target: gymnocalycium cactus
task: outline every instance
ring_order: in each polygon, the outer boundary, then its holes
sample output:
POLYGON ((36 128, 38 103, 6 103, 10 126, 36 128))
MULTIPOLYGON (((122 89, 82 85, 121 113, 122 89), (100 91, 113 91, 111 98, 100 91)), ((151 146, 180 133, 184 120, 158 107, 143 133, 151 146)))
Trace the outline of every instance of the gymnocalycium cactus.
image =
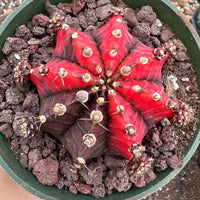
POLYGON ((16 81, 21 82, 30 80, 36 85, 40 98, 40 115, 36 118, 30 117, 22 120, 27 126, 23 126, 22 135, 28 135, 33 129, 37 128, 42 131, 49 132, 62 142, 70 153, 74 161, 79 163, 84 164, 87 159, 102 155, 107 147, 117 151, 124 157, 130 160, 135 157, 140 158, 144 149, 141 142, 151 127, 164 118, 174 117, 174 121, 184 125, 188 121, 192 111, 187 105, 181 102, 175 102, 168 98, 164 91, 162 83, 161 72, 162 67, 168 56, 172 55, 176 53, 176 47, 173 41, 166 43, 162 47, 153 49, 146 46, 131 35, 126 28, 122 18, 123 11, 118 8, 113 8, 110 19, 104 26, 97 30, 85 33, 76 31, 67 25, 64 18, 60 16, 56 16, 51 19, 50 27, 57 32, 57 41, 55 51, 50 62, 44 65, 33 68, 26 62, 21 63, 14 69, 16 81), (38 123, 37 127, 34 126, 36 119, 38 123))

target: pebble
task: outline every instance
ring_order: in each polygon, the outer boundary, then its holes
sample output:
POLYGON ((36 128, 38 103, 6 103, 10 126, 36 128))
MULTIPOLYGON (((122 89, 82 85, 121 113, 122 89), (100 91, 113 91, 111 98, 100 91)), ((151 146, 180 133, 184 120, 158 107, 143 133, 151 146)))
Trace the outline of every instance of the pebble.
POLYGON ((42 158, 42 155, 39 149, 33 149, 28 153, 29 163, 29 169, 32 169, 35 164, 42 158))
POLYGON ((138 25, 138 22, 136 16, 136 15, 133 9, 129 8, 125 8, 124 11, 124 18, 129 22, 130 26, 134 27, 137 23, 138 25))
POLYGON ((109 16, 109 12, 113 6, 112 4, 108 4, 101 7, 98 7, 96 10, 96 15, 99 20, 102 21, 108 17, 109 16))
POLYGON ((19 51, 23 49, 27 48, 27 44, 24 39, 13 37, 8 37, 6 40, 6 41, 3 47, 2 52, 7 55, 13 51, 19 51))
POLYGON ((12 137, 12 136, 14 133, 12 129, 12 126, 9 124, 4 124, 0 126, 0 132, 2 132, 7 139, 12 137))
POLYGON ((58 181, 58 172, 59 162, 48 157, 47 159, 42 159, 40 160, 34 165, 33 170, 33 174, 35 174, 39 182, 40 182, 45 185, 53 185, 57 183, 58 181))
POLYGON ((18 104, 23 102, 24 101, 24 97, 23 93, 22 93, 16 88, 10 88, 6 90, 6 100, 8 104, 18 104))

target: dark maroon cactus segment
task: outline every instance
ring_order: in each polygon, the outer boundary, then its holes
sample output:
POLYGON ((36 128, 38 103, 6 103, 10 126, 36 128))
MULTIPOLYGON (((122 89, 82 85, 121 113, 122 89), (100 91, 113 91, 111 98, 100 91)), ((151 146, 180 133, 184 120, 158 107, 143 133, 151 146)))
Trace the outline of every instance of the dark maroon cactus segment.
MULTIPOLYGON (((55 51, 50 62, 45 65, 41 65, 33 69, 26 63, 20 64, 15 70, 15 79, 18 81, 26 81, 28 77, 37 87, 41 100, 40 115, 37 120, 39 130, 49 132, 62 142, 70 153, 74 161, 85 165, 86 160, 103 154, 105 149, 108 148, 118 151, 122 156, 130 160, 134 158, 139 159, 144 157, 144 148, 142 145, 142 140, 152 126, 164 118, 174 117, 174 121, 183 125, 188 122, 192 112, 191 108, 185 104, 170 100, 165 93, 162 83, 161 72, 163 64, 170 55, 175 55, 176 46, 174 41, 164 44, 162 47, 154 49, 147 47, 131 35, 124 24, 121 9, 115 8, 111 11, 111 18, 104 26, 97 30, 85 33, 77 31, 67 25, 64 18, 60 16, 53 17, 50 21, 50 28, 57 32, 57 41, 55 51)), ((144 164, 147 170, 152 161, 151 159, 144 164)))
POLYGON ((105 149, 107 136, 106 137, 107 130, 106 125, 107 127, 107 117, 106 110, 107 105, 105 103, 103 106, 98 104, 95 102, 89 106, 89 110, 85 109, 85 111, 76 122, 64 135, 62 139, 67 149, 70 153, 71 154, 74 161, 77 162, 84 164, 87 159, 95 157, 102 155, 105 149))

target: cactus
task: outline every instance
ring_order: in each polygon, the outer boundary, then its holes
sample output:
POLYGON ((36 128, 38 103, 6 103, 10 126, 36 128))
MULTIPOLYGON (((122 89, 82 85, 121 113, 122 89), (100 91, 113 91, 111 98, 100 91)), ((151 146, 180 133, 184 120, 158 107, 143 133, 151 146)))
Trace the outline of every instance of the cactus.
POLYGON ((54 53, 51 60, 46 64, 33 68, 26 62, 19 64, 14 70, 14 76, 16 81, 23 82, 30 80, 36 85, 40 98, 40 115, 37 117, 38 129, 50 133, 63 143, 72 156, 73 160, 84 165, 87 159, 96 157, 103 154, 106 148, 115 150, 124 157, 130 160, 134 158, 140 159, 144 153, 144 148, 142 145, 142 140, 149 130, 157 123, 164 118, 174 117, 174 121, 183 125, 188 122, 192 112, 191 108, 182 102, 170 100, 164 91, 161 74, 162 67, 167 58, 176 54, 176 46, 173 40, 158 48, 154 49, 146 46, 131 35, 124 24, 122 15, 123 11, 118 8, 114 8, 111 12, 111 18, 106 24, 97 30, 89 32, 79 32, 68 26, 63 17, 59 16, 53 17, 50 21, 50 28, 57 32, 57 41, 54 53))

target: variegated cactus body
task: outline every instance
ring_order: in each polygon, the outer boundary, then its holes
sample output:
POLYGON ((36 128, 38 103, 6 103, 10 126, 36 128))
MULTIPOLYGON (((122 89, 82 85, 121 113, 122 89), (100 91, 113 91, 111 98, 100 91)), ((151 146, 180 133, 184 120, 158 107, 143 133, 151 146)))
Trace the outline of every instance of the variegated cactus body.
POLYGON ((22 64, 15 70, 15 76, 18 81, 24 80, 20 75, 23 71, 29 70, 30 74, 24 73, 37 87, 41 100, 39 122, 40 120, 40 130, 45 131, 50 133, 63 143, 72 156, 74 161, 80 163, 84 164, 87 159, 102 155, 107 147, 118 151, 121 155, 130 160, 135 157, 139 158, 144 150, 142 146, 142 141, 149 129, 162 119, 176 116, 177 121, 184 123, 187 121, 190 114, 190 108, 186 106, 181 110, 179 102, 174 102, 168 98, 164 91, 162 83, 161 72, 162 67, 169 55, 175 53, 175 48, 172 42, 164 45, 160 48, 153 49, 146 46, 131 35, 124 24, 121 9, 114 9, 110 19, 104 26, 97 30, 85 33, 74 30, 66 24, 63 18, 59 17, 55 17, 52 22, 56 24, 57 32, 57 41, 55 51, 50 62, 32 69, 22 64))

